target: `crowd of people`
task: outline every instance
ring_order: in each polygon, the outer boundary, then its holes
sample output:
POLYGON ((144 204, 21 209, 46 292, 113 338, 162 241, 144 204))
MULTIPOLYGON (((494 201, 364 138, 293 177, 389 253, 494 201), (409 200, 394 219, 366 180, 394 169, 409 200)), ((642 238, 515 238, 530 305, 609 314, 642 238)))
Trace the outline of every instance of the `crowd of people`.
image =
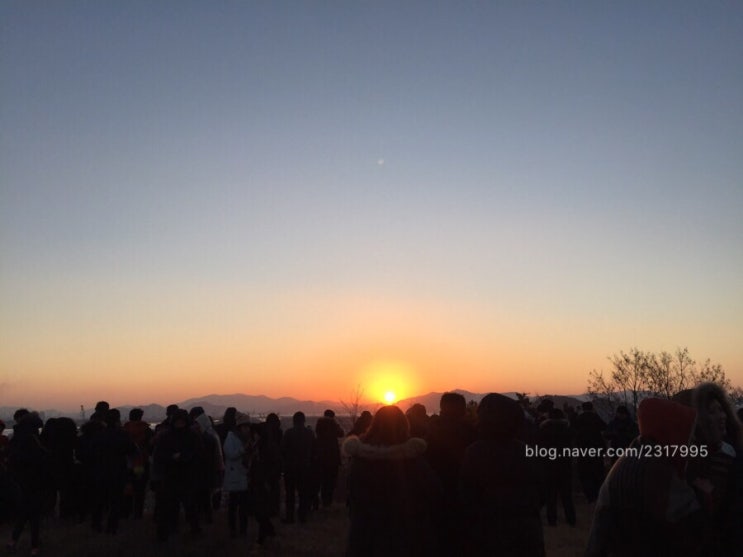
POLYGON ((229 536, 246 537, 251 516, 256 524, 258 545, 277 534, 274 521, 305 523, 314 510, 333 505, 341 466, 347 461, 345 500, 350 517, 347 556, 544 556, 543 515, 549 528, 558 524, 558 501, 567 525, 576 526, 573 478, 577 478, 586 500, 594 506, 594 517, 586 547, 586 556, 633 555, 743 556, 743 426, 722 388, 705 383, 670 400, 649 398, 639 404, 636 422, 628 408, 620 406, 607 424, 587 401, 578 409, 543 399, 537 407, 493 392, 471 406, 460 393, 444 393, 437 413, 432 416, 418 403, 404 413, 398 406, 383 406, 373 414, 364 411, 346 434, 330 409, 311 427, 302 411, 294 414, 291 427, 283 432, 278 415, 270 414, 260 424, 230 407, 216 424, 200 407, 184 409, 169 405, 165 419, 153 429, 134 408, 124 423, 118 410, 101 401, 90 419, 79 428, 70 418, 51 418, 44 425, 37 414, 20 408, 15 414, 12 438, 0 438, 0 511, 13 525, 9 549, 14 549, 27 525, 31 533, 31 555, 39 555, 41 516, 54 511, 64 520, 88 522, 93 531, 116 535, 121 519, 143 520, 148 492, 154 493, 152 511, 157 539, 163 543, 176 532, 181 514, 193 535, 215 521, 215 511, 225 504, 229 536), (606 448, 647 448, 620 456, 607 456, 606 448), (667 449, 692 446, 706 447, 703 453, 667 449), (551 450, 533 458, 530 446, 551 450), (576 456, 563 449, 590 449, 576 456))

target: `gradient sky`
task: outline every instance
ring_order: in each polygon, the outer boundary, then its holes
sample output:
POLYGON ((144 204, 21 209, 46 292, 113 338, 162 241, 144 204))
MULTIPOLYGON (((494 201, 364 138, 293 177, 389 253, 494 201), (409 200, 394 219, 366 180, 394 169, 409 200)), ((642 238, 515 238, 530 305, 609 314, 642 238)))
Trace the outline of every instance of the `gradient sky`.
POLYGON ((72 408, 104 398, 114 404, 167 403, 213 392, 346 400, 358 385, 377 400, 389 388, 402 397, 446 389, 574 394, 584 392, 589 371, 610 368, 606 356, 635 346, 653 352, 687 346, 693 358, 721 363, 734 383, 743 385, 743 10, 738 2, 141 2, 5 1, 0 4, 0 405, 72 408))

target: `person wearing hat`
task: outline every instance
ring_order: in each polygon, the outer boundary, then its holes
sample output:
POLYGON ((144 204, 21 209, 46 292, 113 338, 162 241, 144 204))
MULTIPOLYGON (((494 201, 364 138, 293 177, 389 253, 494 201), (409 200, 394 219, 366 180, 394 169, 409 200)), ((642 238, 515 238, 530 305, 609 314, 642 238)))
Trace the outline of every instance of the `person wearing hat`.
POLYGON ((585 557, 602 557, 608 555, 641 557, 663 555, 671 556, 724 555, 730 554, 704 550, 701 545, 700 508, 693 490, 684 478, 689 453, 681 448, 688 449, 696 417, 694 409, 671 400, 656 398, 645 398, 638 405, 639 438, 631 446, 637 451, 621 456, 610 470, 599 492, 586 550, 585 557))
POLYGON ((228 494, 228 524, 231 536, 235 538, 239 534, 243 536, 247 535, 248 517, 248 480, 250 448, 250 420, 248 415, 238 412, 235 417, 235 424, 226 436, 224 447, 225 470, 222 490, 228 494))

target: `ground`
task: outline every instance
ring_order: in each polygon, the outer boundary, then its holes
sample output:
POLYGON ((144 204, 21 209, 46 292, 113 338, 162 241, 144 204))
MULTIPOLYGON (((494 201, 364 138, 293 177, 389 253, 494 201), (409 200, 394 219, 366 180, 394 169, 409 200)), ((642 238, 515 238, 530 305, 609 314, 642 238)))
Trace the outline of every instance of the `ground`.
MULTIPOLYGON (((275 557, 340 557, 344 554, 348 523, 347 511, 343 503, 336 503, 330 508, 315 512, 306 524, 285 525, 275 521, 278 535, 260 548, 255 542, 256 522, 250 521, 248 538, 230 539, 226 524, 226 510, 217 511, 214 525, 204 527, 204 533, 199 536, 190 535, 185 523, 181 520, 182 532, 173 536, 167 542, 158 544, 155 540, 155 527, 150 515, 139 521, 122 520, 119 533, 115 536, 93 533, 88 523, 74 524, 51 517, 45 519, 42 526, 42 556, 53 557, 208 557, 217 555, 221 557, 256 555, 275 557)), ((576 557, 583 554, 591 518, 591 509, 580 494, 576 494, 576 505, 578 516, 578 527, 572 528, 562 523, 555 527, 544 526, 548 557, 576 557)), ((29 555, 29 537, 26 531, 19 542, 18 555, 29 555)), ((0 528, 0 540, 9 540, 11 527, 4 523, 0 528)))

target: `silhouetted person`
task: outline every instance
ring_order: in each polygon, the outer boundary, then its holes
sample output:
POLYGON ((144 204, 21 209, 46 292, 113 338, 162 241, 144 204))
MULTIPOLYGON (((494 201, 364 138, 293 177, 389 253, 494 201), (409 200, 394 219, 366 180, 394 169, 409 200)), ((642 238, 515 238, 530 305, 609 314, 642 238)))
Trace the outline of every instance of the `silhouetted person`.
POLYGON ((575 436, 575 446, 584 449, 592 449, 596 453, 592 456, 589 454, 578 457, 577 462, 578 475, 581 482, 582 488, 588 502, 591 503, 595 501, 604 478, 604 462, 602 452, 605 448, 603 433, 606 428, 606 424, 593 409, 593 405, 590 401, 582 403, 582 412, 576 417, 575 436))
POLYGON ((183 506, 192 534, 200 532, 194 489, 196 480, 195 476, 199 468, 199 462, 203 457, 203 446, 201 437, 189 427, 188 411, 180 409, 173 414, 171 426, 156 442, 153 457, 153 466, 161 480, 161 484, 157 494, 160 498, 160 508, 156 516, 158 540, 164 541, 176 528, 181 505, 183 506))
POLYGON ((223 489, 228 495, 228 524, 231 537, 235 537, 239 534, 243 536, 247 534, 248 520, 248 477, 251 446, 250 445, 250 420, 248 416, 243 414, 237 414, 233 428, 228 432, 223 449, 225 458, 225 469, 223 489))
POLYGON ((706 448, 707 454, 690 460, 687 470, 687 479, 693 486, 704 512, 704 531, 703 548, 709 555, 741 555, 743 551, 743 536, 741 532, 743 521, 743 437, 743 428, 738 420, 731 402, 722 387, 713 382, 699 384, 692 393, 692 403, 697 415, 693 438, 694 445, 706 448))
POLYGON ((104 419, 106 426, 93 440, 94 461, 93 470, 94 502, 92 510, 92 528, 96 531, 101 531, 103 527, 102 520, 104 512, 108 512, 105 529, 106 533, 113 534, 117 532, 118 524, 122 511, 124 491, 127 479, 127 457, 131 455, 134 449, 128 436, 121 426, 120 419, 120 412, 116 409, 111 409, 106 412, 104 419))
POLYGON ((251 426, 253 448, 250 459, 248 488, 249 498, 252 503, 253 513, 258 524, 258 533, 257 544, 262 545, 267 537, 275 536, 275 529, 271 521, 273 503, 270 482, 277 469, 280 475, 280 447, 276 444, 274 435, 275 431, 265 422, 251 426))
POLYGON ((189 412, 189 422, 193 431, 200 437, 203 447, 202 458, 198 459, 194 490, 195 505, 200 518, 207 524, 213 524, 213 513, 211 493, 216 473, 217 463, 215 459, 215 453, 218 448, 221 453, 219 438, 216 432, 212 436, 205 428, 212 429, 211 422, 201 406, 195 406, 189 412), (202 418, 201 424, 197 419, 202 418))
POLYGON ((459 507, 458 486, 460 471, 466 448, 476 440, 476 431, 467 414, 466 400, 462 394, 447 391, 440 398, 440 414, 431 418, 428 425, 427 448, 425 456, 440 480, 443 490, 442 504, 437 516, 436 532, 438 536, 438 546, 441 555, 451 555, 456 554, 461 535, 461 513, 459 507))
POLYGON ((410 433, 412 437, 426 438, 428 433, 428 428, 430 419, 427 414, 426 407, 419 403, 415 403, 405 413, 410 426, 410 433))
POLYGON ((554 408, 554 401, 549 398, 544 398, 538 403, 536 411, 537 411, 536 422, 538 426, 545 420, 549 419, 550 413, 554 408))
POLYGON ((282 440, 282 460, 284 473, 286 514, 284 522, 289 523, 294 522, 296 499, 298 494, 299 503, 297 511, 299 522, 305 522, 308 516, 313 496, 312 489, 313 485, 312 476, 313 452, 315 436, 311 429, 305 426, 306 419, 303 412, 296 412, 293 416, 293 426, 286 431, 282 440))
POLYGON ((76 458, 78 462, 76 469, 76 482, 79 493, 78 502, 78 521, 82 523, 92 510, 96 502, 97 495, 95 491, 94 479, 96 460, 95 443, 106 427, 103 413, 95 411, 87 422, 81 426, 76 451, 76 458))
POLYGON ((67 417, 48 419, 40 437, 42 444, 50 451, 50 458, 51 472, 54 480, 55 490, 58 495, 60 518, 67 519, 74 518, 78 509, 77 494, 75 487, 75 451, 77 444, 77 428, 73 420, 67 417))
POLYGON ((635 443, 642 455, 626 455, 618 459, 609 472, 600 490, 587 546, 586 557, 621 556, 634 557, 723 555, 719 553, 701 551, 701 532, 699 526, 699 507, 694 492, 683 478, 685 461, 680 451, 672 455, 667 450, 688 445, 695 417, 693 409, 669 400, 646 398, 639 404, 638 413, 640 436, 635 443))
POLYGON ((319 482, 320 497, 323 507, 329 507, 332 503, 341 462, 339 440, 345 435, 342 429, 335 419, 335 413, 331 410, 326 410, 323 417, 318 419, 315 430, 316 437, 315 452, 315 460, 319 482))
MULTIPOLYGON (((632 418, 626 406, 620 405, 616 408, 614 417, 608 424, 604 435, 610 447, 614 449, 623 449, 629 447, 632 442, 639 434, 638 426, 632 418)), ((616 457, 612 460, 616 461, 616 457)))
POLYGON ((136 519, 142 519, 150 468, 150 457, 154 433, 147 422, 142 421, 143 411, 137 407, 129 411, 129 420, 124 424, 123 429, 128 436, 131 444, 132 452, 129 456, 127 464, 128 473, 127 486, 123 503, 122 516, 127 517, 132 516, 136 519))
POLYGON ((40 525, 43 502, 47 492, 54 487, 48 484, 49 473, 48 464, 49 454, 39 441, 39 430, 43 424, 37 413, 28 412, 18 417, 8 449, 9 473, 18 490, 17 517, 8 546, 8 550, 14 550, 27 522, 30 526, 31 540, 31 555, 38 555, 40 543, 40 525))
POLYGON ((562 411, 558 409, 553 409, 548 418, 539 425, 538 446, 552 452, 555 458, 547 457, 542 460, 543 472, 546 490, 547 521, 551 526, 555 526, 557 522, 557 501, 559 496, 561 501, 566 521, 571 527, 576 525, 576 513, 572 495, 572 459, 570 455, 563 452, 571 448, 573 435, 568 421, 562 411))
POLYGON ((172 428, 173 418, 180 410, 177 404, 171 404, 166 407, 166 414, 165 419, 156 425, 152 442, 152 454, 150 472, 150 487, 154 494, 154 507, 153 514, 156 522, 160 521, 161 504, 164 499, 162 495, 162 474, 161 467, 154 465, 154 456, 161 440, 172 428))
POLYGON ((282 469, 281 445, 282 443, 283 433, 280 420, 277 414, 271 412, 266 418, 265 425, 261 435, 261 447, 260 454, 263 467, 263 471, 268 488, 268 499, 267 508, 269 517, 275 517, 279 515, 280 505, 280 484, 282 469))
POLYGON ((214 428, 220 438, 221 446, 223 447, 229 432, 233 429, 236 424, 237 410, 235 407, 228 407, 224 413, 221 422, 215 425, 214 428))
POLYGON ((426 442, 419 438, 410 438, 407 418, 397 406, 384 406, 377 411, 369 428, 361 437, 349 436, 343 444, 343 450, 350 458, 348 482, 348 497, 350 520, 347 556, 412 557, 434 555, 437 548, 432 513, 440 508, 441 488, 440 483, 424 456, 426 442))
POLYGON ((461 470, 460 481, 460 491, 462 510, 466 526, 459 555, 473 556, 544 556, 544 545, 540 509, 543 502, 543 489, 536 459, 526 458, 525 444, 516 438, 524 421, 523 411, 515 401, 503 395, 492 393, 483 398, 478 407, 478 440, 467 448, 461 470))
POLYGON ((353 435, 359 436, 365 433, 372 421, 372 414, 368 411, 364 410, 356 420, 353 425, 351 430, 348 435, 350 436, 353 435))

